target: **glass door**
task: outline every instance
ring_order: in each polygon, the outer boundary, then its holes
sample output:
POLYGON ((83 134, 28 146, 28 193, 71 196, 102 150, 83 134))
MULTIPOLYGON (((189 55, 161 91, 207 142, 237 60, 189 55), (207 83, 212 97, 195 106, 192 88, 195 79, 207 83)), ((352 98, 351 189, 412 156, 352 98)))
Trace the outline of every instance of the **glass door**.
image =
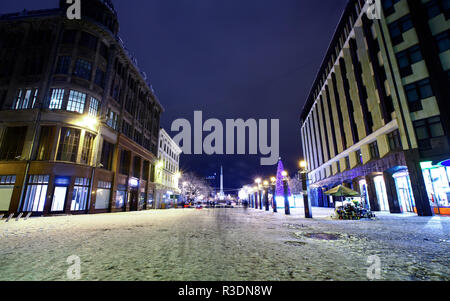
POLYGON ((394 175, 395 180, 396 184, 400 207, 402 212, 414 212, 414 200, 412 195, 412 191, 410 183, 409 175, 403 175, 405 174, 397 176, 394 175))
POLYGON ((58 186, 56 186, 54 192, 52 205, 51 210, 53 212, 63 212, 66 200, 67 193, 68 187, 58 186))
POLYGON ((378 176, 374 178, 374 182, 376 190, 376 193, 378 201, 380 208, 381 211, 390 211, 388 201, 385 184, 383 176, 378 176))

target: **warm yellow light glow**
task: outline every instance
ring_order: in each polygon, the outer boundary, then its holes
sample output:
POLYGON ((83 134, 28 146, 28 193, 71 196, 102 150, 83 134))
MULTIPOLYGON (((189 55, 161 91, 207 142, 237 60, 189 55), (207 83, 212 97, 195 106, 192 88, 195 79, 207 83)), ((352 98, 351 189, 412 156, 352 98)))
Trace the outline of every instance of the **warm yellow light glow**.
POLYGON ((179 172, 178 171, 175 175, 175 179, 177 179, 177 180, 181 177, 181 173, 179 172))
POLYGON ((276 177, 271 177, 271 181, 272 183, 276 182, 276 177))
POLYGON ((91 129, 93 129, 97 126, 98 122, 98 119, 90 116, 84 116, 84 118, 82 120, 82 125, 87 127, 91 129))
POLYGON ((299 163, 301 168, 306 169, 307 165, 307 162, 305 160, 301 160, 303 161, 299 161, 301 162, 299 163))
POLYGON ((286 177, 288 175, 287 171, 283 171, 282 174, 283 177, 286 177))
POLYGON ((163 167, 164 163, 161 161, 159 161, 156 166, 157 169, 161 169, 163 167))
POLYGON ((270 185, 269 184, 269 182, 268 181, 264 181, 263 185, 266 186, 270 185))
POLYGON ((257 178, 255 181, 256 184, 260 184, 262 182, 261 178, 257 178))

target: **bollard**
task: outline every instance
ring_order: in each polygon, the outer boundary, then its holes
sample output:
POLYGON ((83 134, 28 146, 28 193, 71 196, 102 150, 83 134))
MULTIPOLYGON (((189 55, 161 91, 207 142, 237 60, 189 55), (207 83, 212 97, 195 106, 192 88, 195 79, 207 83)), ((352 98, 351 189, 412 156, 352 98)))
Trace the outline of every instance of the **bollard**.
POLYGON ((32 212, 29 212, 24 219, 25 220, 26 220, 31 216, 32 212))
POLYGON ((16 221, 19 221, 23 214, 24 213, 21 213, 17 216, 16 221))
POLYGON ((11 213, 9 217, 7 218, 5 222, 9 222, 9 221, 14 215, 14 213, 11 213))

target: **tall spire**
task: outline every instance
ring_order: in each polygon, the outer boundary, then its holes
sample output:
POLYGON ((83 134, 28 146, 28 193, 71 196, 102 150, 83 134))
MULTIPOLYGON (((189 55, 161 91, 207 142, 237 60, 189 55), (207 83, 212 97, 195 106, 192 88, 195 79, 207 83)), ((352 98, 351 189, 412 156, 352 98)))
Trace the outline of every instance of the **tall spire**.
POLYGON ((223 188, 223 166, 221 166, 220 182, 220 195, 219 195, 222 200, 226 197, 225 196, 223 188))

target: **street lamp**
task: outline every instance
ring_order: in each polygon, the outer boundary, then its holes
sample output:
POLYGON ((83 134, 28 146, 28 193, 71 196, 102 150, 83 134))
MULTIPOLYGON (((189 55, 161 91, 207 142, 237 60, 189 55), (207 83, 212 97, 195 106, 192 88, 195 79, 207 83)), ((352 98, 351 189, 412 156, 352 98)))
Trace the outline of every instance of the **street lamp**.
POLYGON ((257 209, 261 208, 262 210, 261 202, 260 189, 262 180, 260 179, 262 178, 257 178, 255 179, 256 189, 256 209, 257 209))
POLYGON ((312 218, 312 213, 311 204, 308 197, 308 189, 307 185, 308 177, 307 162, 303 160, 299 162, 300 169, 299 173, 302 186, 303 198, 304 202, 305 218, 312 218))
POLYGON ((290 208, 288 190, 288 181, 287 177, 288 175, 287 171, 283 171, 282 173, 283 179, 284 196, 285 208, 285 213, 286 215, 290 215, 290 208))
POLYGON ((273 211, 275 213, 277 213, 277 209, 276 196, 276 177, 271 177, 271 185, 273 197, 272 201, 273 211))
POLYGON ((264 191, 264 202, 266 211, 267 211, 271 210, 269 208, 268 191, 269 193, 269 183, 268 181, 264 181, 263 183, 264 191))

